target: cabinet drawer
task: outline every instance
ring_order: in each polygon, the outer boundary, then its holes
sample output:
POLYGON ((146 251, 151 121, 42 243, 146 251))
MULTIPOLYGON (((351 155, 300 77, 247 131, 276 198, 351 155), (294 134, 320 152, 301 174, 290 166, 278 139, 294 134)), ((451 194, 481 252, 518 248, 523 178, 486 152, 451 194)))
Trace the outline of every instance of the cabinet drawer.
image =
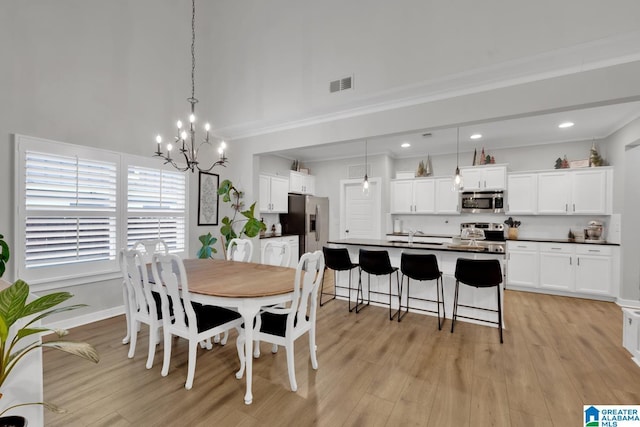
POLYGON ((298 236, 284 236, 286 237, 282 237, 281 240, 290 244, 291 245, 298 244, 298 236))
POLYGON ((612 247, 608 246, 596 245, 584 244, 576 245, 576 255, 593 255, 612 256, 612 247))
POLYGON ((539 248, 540 252, 557 253, 566 253, 570 254, 573 253, 575 245, 571 244, 551 243, 540 243, 539 248))
POLYGON ((536 242, 525 242, 507 241, 507 250, 510 251, 516 250, 519 251, 537 251, 538 249, 538 243, 536 242))

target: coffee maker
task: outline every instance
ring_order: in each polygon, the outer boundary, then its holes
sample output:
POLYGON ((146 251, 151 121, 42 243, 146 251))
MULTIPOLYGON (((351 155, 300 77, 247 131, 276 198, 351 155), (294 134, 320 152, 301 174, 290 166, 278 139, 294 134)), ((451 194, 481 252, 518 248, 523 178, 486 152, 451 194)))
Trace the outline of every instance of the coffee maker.
POLYGON ((602 222, 598 221, 590 221, 587 226, 584 230, 584 239, 585 243, 604 243, 603 234, 603 226, 602 222))

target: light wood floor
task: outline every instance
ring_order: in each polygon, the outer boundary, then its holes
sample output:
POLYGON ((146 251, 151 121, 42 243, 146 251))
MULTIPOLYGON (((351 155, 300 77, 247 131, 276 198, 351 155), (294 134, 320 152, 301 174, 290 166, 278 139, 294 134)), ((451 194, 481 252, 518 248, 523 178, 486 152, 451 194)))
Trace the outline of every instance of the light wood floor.
POLYGON ((357 315, 348 312, 346 302, 332 301, 318 310, 318 371, 310 368, 307 337, 298 340, 296 351, 297 394, 289 390, 284 350, 273 355, 264 343, 261 358, 254 361, 254 404, 247 406, 243 404, 244 382, 233 377, 238 364, 233 333, 226 347, 216 346, 210 351, 199 349, 193 390, 184 389, 187 356, 185 341, 176 340, 169 375, 161 378, 162 346, 158 346, 153 369, 145 369, 148 334, 144 325, 135 358, 127 359, 127 346, 120 344, 125 328, 122 316, 71 330, 68 339, 91 341, 103 358, 97 366, 58 351, 44 351, 44 398, 69 410, 63 415, 45 412, 46 426, 184 426, 188 425, 249 426, 293 425, 426 426, 554 426, 561 427, 582 425, 583 404, 640 404, 640 369, 621 346, 622 318, 620 307, 609 303, 512 291, 505 292, 505 343, 500 346, 497 329, 460 322, 451 335, 449 319, 441 331, 437 330, 436 318, 409 313, 401 323, 389 322, 385 308, 369 307, 357 315))

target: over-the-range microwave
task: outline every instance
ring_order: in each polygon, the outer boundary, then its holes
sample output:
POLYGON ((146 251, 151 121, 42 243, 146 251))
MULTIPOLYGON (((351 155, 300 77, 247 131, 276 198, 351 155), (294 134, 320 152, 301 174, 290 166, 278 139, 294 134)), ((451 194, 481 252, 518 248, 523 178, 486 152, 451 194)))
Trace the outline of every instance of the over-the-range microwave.
POLYGON ((460 196, 461 213, 504 213, 504 191, 476 191, 474 192, 462 192, 460 196))

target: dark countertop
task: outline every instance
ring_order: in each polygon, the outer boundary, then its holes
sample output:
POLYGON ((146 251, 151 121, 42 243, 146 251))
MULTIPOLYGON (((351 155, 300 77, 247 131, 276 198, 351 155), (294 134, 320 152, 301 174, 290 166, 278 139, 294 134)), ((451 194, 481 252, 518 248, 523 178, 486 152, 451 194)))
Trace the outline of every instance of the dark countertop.
POLYGON ((391 242, 386 240, 366 239, 342 239, 338 240, 331 240, 327 243, 342 245, 367 246, 387 248, 420 249, 434 251, 444 251, 457 252, 476 253, 498 255, 505 256, 504 252, 489 250, 485 250, 488 249, 483 247, 481 251, 471 247, 469 249, 459 245, 441 244, 433 243, 415 242, 411 246, 406 242, 391 242))
POLYGON ((554 243, 565 243, 578 244, 595 245, 599 245, 620 246, 620 244, 607 242, 586 242, 583 240, 577 241, 568 239, 568 238, 563 239, 551 238, 534 238, 518 237, 518 239, 507 239, 507 241, 515 242, 520 241, 531 242, 554 243))
POLYGON ((259 237, 259 239, 263 239, 274 238, 282 237, 297 236, 293 234, 272 234, 269 232, 270 233, 265 233, 265 235, 259 237))
MULTIPOLYGON (((416 234, 415 237, 418 238, 422 237, 441 238, 451 238, 456 237, 456 236, 449 234, 416 234)), ((409 233, 387 233, 386 236, 409 236, 409 233)))

